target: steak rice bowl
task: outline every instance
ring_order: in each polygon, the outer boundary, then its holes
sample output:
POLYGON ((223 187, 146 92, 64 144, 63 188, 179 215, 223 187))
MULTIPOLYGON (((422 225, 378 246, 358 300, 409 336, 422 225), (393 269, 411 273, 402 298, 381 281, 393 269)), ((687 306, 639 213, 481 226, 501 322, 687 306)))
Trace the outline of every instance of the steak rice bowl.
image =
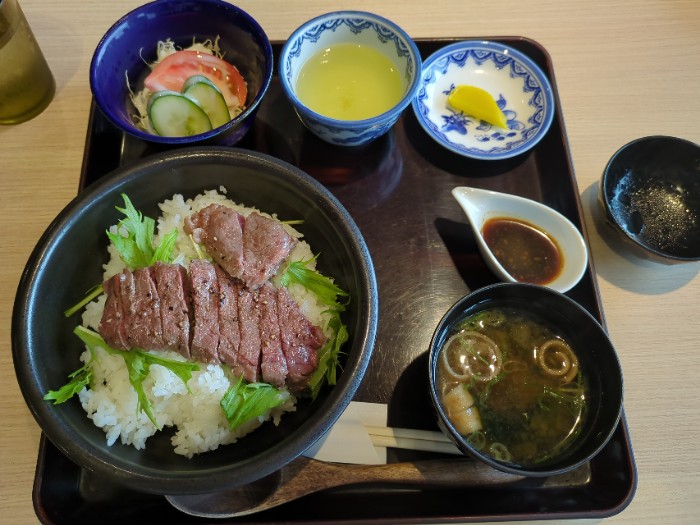
POLYGON ((377 295, 372 263, 359 231, 340 203, 320 184, 292 166, 263 155, 235 149, 195 148, 157 155, 121 169, 89 187, 70 203, 48 228, 28 262, 18 290, 13 320, 13 359, 24 397, 48 438, 75 463, 138 490, 166 494, 209 492, 253 481, 276 470, 301 453, 325 433, 352 398, 369 361, 376 331, 377 295))

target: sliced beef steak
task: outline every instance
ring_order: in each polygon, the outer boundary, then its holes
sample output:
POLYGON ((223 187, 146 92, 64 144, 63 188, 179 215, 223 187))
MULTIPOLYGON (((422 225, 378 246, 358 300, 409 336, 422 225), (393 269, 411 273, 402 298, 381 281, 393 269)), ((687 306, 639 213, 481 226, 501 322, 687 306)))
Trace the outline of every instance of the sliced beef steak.
POLYGON ((216 204, 212 204, 185 219, 185 232, 192 234, 194 241, 203 244, 212 258, 233 278, 242 280, 251 291, 257 289, 273 275, 297 243, 296 239, 287 233, 279 222, 254 212, 246 217, 227 207, 216 204))
POLYGON ((236 367, 238 362, 237 357, 241 338, 239 326, 238 297, 242 288, 241 284, 234 281, 227 273, 217 266, 216 271, 219 288, 219 303, 218 307, 219 319, 219 324, 218 357, 224 363, 232 367, 236 367))
POLYGON ((158 262, 153 267, 154 274, 157 290, 160 298, 163 345, 164 349, 173 350, 190 360, 190 316, 191 312, 190 301, 191 296, 188 276, 186 270, 178 264, 165 264, 158 262))
POLYGON ((191 260, 188 273, 178 264, 158 264, 131 272, 127 269, 103 283, 107 298, 98 330, 111 347, 127 350, 137 347, 149 350, 174 350, 192 361, 228 364, 234 374, 243 376, 250 383, 262 381, 278 387, 286 386, 296 392, 303 391, 318 362, 318 350, 324 342, 324 333, 309 321, 284 287, 279 289, 267 282, 254 291, 232 278, 220 267, 206 260, 191 260))
POLYGON ((253 212, 246 219, 243 240, 244 263, 243 280, 249 288, 256 289, 272 277, 280 265, 287 257, 297 243, 296 239, 287 233, 279 222, 253 212))
POLYGON ((195 242, 204 244, 211 257, 232 277, 243 280, 244 267, 243 242, 243 230, 245 218, 232 209, 216 204, 212 204, 185 219, 184 231, 193 235, 195 242))
POLYGON ((219 341, 219 287, 214 265, 207 260, 191 260, 189 271, 193 310, 193 323, 191 347, 191 356, 195 361, 211 363, 219 362, 217 350, 219 341))
MULTIPOLYGON (((167 268, 157 266, 138 269, 133 272, 125 270, 106 281, 103 286, 107 295, 104 312, 98 329, 109 345, 115 348, 127 350, 135 347, 147 349, 161 350, 170 349, 185 352, 184 356, 189 357, 189 321, 187 314, 186 298, 190 294, 181 290, 178 298, 176 293, 166 289, 161 290, 158 285, 159 273, 165 271, 170 273, 177 272, 174 265, 160 265, 167 268), (170 313, 170 306, 174 306, 172 315, 165 320, 165 333, 163 316, 170 313), (179 320, 174 318, 178 314, 182 317, 182 308, 185 308, 184 319, 179 320), (165 298, 164 304, 161 296, 165 298)), ((178 284, 173 275, 169 275, 167 283, 178 284)), ((187 275, 180 266, 180 282, 187 275)))
POLYGON ((278 314, 281 334, 282 349, 288 368, 287 384, 291 390, 300 391, 306 387, 310 376, 316 368, 318 363, 317 350, 324 344, 324 336, 321 330, 312 324, 305 318, 298 305, 289 294, 285 288, 278 288, 277 293, 278 314))
POLYGON ((111 347, 124 350, 128 350, 130 347, 128 342, 124 320, 124 315, 121 297, 121 286, 122 274, 117 274, 103 283, 103 287, 107 296, 103 313, 98 329, 99 332, 111 347))
POLYGON ((247 382, 254 382, 258 381, 258 374, 260 363, 261 342, 259 328, 259 306, 257 301, 256 292, 252 292, 248 289, 243 287, 238 297, 238 307, 240 338, 240 344, 237 358, 238 360, 236 367, 231 370, 236 374, 243 375, 247 382))
POLYGON ((276 289, 271 284, 267 283, 258 289, 259 319, 259 328, 261 344, 261 369, 262 381, 278 387, 284 386, 288 371, 287 363, 281 345, 281 331, 279 322, 276 293, 276 289))
POLYGON ((155 349, 164 349, 162 332, 161 307, 152 267, 136 269, 133 273, 134 295, 127 319, 128 324, 127 337, 132 347, 147 348, 150 344, 155 349))

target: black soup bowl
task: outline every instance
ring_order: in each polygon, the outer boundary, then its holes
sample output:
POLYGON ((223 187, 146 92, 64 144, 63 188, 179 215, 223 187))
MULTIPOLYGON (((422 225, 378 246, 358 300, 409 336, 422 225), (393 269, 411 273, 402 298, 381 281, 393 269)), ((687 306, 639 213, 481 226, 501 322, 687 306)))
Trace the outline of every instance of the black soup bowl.
POLYGON ((520 283, 500 283, 476 290, 456 302, 441 319, 430 342, 429 369, 430 394, 440 428, 464 454, 472 456, 501 471, 524 476, 541 477, 559 474, 575 469, 590 460, 607 444, 621 418, 623 389, 622 372, 615 349, 600 324, 580 305, 563 294, 542 286, 520 283), (532 437, 553 426, 549 414, 580 422, 570 434, 555 440, 567 446, 558 447, 550 443, 545 453, 535 452, 532 437), (438 381, 444 376, 443 347, 453 348, 457 342, 465 346, 447 354, 452 360, 461 353, 467 357, 450 363, 448 368, 461 373, 458 387, 438 381), (494 308, 533 318, 551 330, 545 336, 526 322, 493 313, 494 308), (464 321, 476 314, 482 316, 477 329, 464 321), (562 340, 574 351, 574 358, 567 354, 562 340), (545 364, 552 376, 543 381, 545 364), (482 326, 500 326, 498 330, 481 330, 482 326), (506 336, 501 328, 509 325, 510 334, 506 336), (569 365, 576 360, 576 368, 566 368, 567 358, 569 365), (488 373, 483 365, 491 367, 488 373))
POLYGON ((378 296, 373 264, 362 235, 343 205, 318 182, 300 170, 272 157, 235 148, 195 147, 155 155, 121 168, 85 189, 57 216, 40 239, 28 261, 17 290, 12 323, 12 347, 16 375, 26 403, 48 439, 78 465, 138 491, 162 494, 186 494, 210 492, 248 483, 272 473, 302 453, 331 427, 351 400, 365 373, 374 345, 378 313, 378 296), (208 190, 226 187, 228 199, 275 214, 282 220, 299 219, 304 222, 297 226, 315 253, 320 253, 318 269, 351 295, 342 319, 349 333, 336 386, 325 386, 315 400, 299 399, 296 411, 284 414, 278 427, 269 421, 238 442, 188 458, 175 454, 167 431, 154 434, 141 451, 118 442, 108 447, 104 432, 89 420, 76 397, 56 406, 42 399, 46 393, 66 383, 68 374, 80 368, 81 341, 71 332, 80 321, 80 313, 66 319, 62 312, 80 300, 91 286, 101 282, 103 265, 108 259, 106 229, 123 217, 114 206, 124 206, 120 194, 128 194, 136 209, 153 218, 161 214, 156 204, 179 192, 187 199, 208 190))
POLYGON ((646 259, 667 264, 673 264, 700 260, 700 145, 681 138, 666 136, 650 136, 635 140, 623 146, 613 155, 604 169, 599 194, 606 219, 616 233, 617 238, 634 253, 646 259))

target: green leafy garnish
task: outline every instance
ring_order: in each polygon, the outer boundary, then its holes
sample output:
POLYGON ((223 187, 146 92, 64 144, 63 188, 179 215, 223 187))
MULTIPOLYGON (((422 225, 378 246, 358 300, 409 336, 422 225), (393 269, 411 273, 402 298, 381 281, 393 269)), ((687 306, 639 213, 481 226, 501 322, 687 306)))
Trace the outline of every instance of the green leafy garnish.
POLYGON ((328 324, 333 329, 333 335, 321 348, 318 353, 318 366, 309 379, 308 385, 313 399, 317 397, 325 381, 330 385, 335 385, 337 381, 337 370, 340 365, 339 360, 342 345, 348 340, 348 334, 347 329, 340 319, 339 312, 333 311, 328 324))
POLYGON ((198 259, 202 259, 211 260, 202 249, 201 245, 199 243, 195 242, 194 238, 191 234, 188 236, 192 244, 192 246, 196 253, 198 259))
POLYGON ((82 308, 90 302, 101 295, 104 291, 104 287, 100 284, 92 287, 88 292, 85 298, 78 303, 72 307, 64 311, 64 316, 69 317, 82 308))
POLYGON ((301 285, 316 295, 320 301, 329 307, 324 313, 330 314, 327 326, 333 334, 318 352, 318 366, 311 376, 309 382, 309 387, 312 398, 316 398, 323 384, 336 385, 337 373, 342 345, 348 340, 348 334, 347 329, 340 319, 340 315, 345 309, 347 302, 342 303, 338 301, 338 297, 347 298, 349 294, 336 285, 331 279, 314 270, 307 268, 308 264, 316 259, 318 254, 311 259, 304 261, 291 262, 286 269, 281 278, 281 284, 286 287, 293 283, 301 285))
POLYGON ((147 267, 158 261, 169 263, 172 259, 173 248, 178 232, 175 230, 163 238, 159 246, 154 249, 153 242, 155 222, 151 217, 145 217, 135 208, 126 194, 121 194, 125 204, 125 208, 115 208, 127 217, 118 222, 118 232, 106 231, 107 235, 118 251, 125 264, 133 269, 147 267), (122 235, 121 230, 128 232, 126 236, 122 235))
POLYGON ((254 418, 263 415, 271 409, 280 405, 286 400, 280 390, 267 383, 246 383, 240 376, 230 387, 220 402, 231 430, 254 418))
POLYGON ((286 287, 293 283, 299 284, 314 293, 323 303, 341 311, 344 309, 344 305, 338 303, 337 296, 346 297, 349 295, 340 288, 329 278, 314 270, 307 268, 308 264, 318 258, 318 254, 312 258, 306 261, 296 261, 289 264, 281 278, 281 284, 286 287))
MULTIPOLYGON (((122 212, 126 217, 118 222, 118 231, 114 233, 107 231, 107 236, 119 252, 121 258, 126 265, 133 270, 150 266, 158 262, 168 263, 172 262, 174 248, 178 233, 176 229, 163 237, 159 245, 154 247, 153 242, 155 226, 155 222, 152 218, 146 217, 136 210, 126 194, 121 194, 125 204, 124 208, 115 207, 118 211, 122 212), (121 231, 127 231, 127 236, 122 235, 121 231)), ((64 316, 68 318, 104 292, 102 284, 93 287, 89 290, 87 296, 75 305, 64 311, 64 316)))
POLYGON ((91 352, 92 358, 89 363, 71 374, 72 381, 62 387, 57 391, 51 391, 43 398, 58 403, 64 402, 81 390, 83 386, 87 385, 92 377, 91 364, 95 357, 96 348, 100 347, 110 354, 120 356, 124 359, 128 372, 129 380, 137 395, 137 411, 143 410, 156 427, 160 430, 153 412, 153 405, 146 395, 143 386, 143 382, 148 375, 152 364, 160 365, 168 369, 180 378, 189 392, 190 390, 187 384, 193 372, 200 369, 196 363, 177 361, 161 357, 138 350, 124 351, 110 347, 98 333, 79 325, 74 332, 87 346, 91 352))
POLYGON ((61 404, 80 392, 85 387, 89 385, 92 378, 92 371, 91 364, 95 357, 94 353, 91 348, 92 358, 84 366, 73 372, 68 376, 71 380, 56 391, 51 390, 42 398, 47 401, 51 401, 55 404, 61 404))

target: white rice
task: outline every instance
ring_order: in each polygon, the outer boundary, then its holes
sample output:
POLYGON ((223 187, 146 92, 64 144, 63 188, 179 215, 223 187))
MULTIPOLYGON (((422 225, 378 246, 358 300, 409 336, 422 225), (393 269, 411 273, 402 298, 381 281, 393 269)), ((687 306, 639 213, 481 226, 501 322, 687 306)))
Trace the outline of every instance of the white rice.
MULTIPOLYGON (((149 377, 144 381, 144 389, 152 404, 156 420, 161 427, 174 427, 175 432, 171 440, 175 453, 189 457, 234 442, 268 420, 277 425, 284 412, 295 410, 296 398, 285 390, 286 402, 266 414, 231 431, 219 403, 230 386, 222 366, 200 363, 200 370, 195 372, 188 383, 190 394, 179 377, 160 365, 151 365, 149 377)), ((93 366, 93 381, 91 387, 83 389, 79 395, 84 410, 95 425, 103 429, 110 446, 118 440, 139 449, 145 448, 147 439, 158 431, 143 411, 137 411, 137 395, 130 383, 123 358, 98 349, 93 366)), ((179 193, 159 204, 162 214, 157 220, 156 245, 159 238, 176 228, 179 232, 175 247, 176 261, 187 268, 191 258, 198 258, 193 243, 183 230, 184 218, 214 202, 229 207, 246 216, 253 210, 226 199, 224 188, 206 192, 186 201, 179 193)), ((325 328, 327 324, 323 305, 317 303, 314 295, 301 286, 293 285, 288 290, 298 303, 308 319, 316 325, 325 328)), ((87 305, 82 318, 84 326, 97 330, 107 296, 103 295, 87 305)), ((293 261, 312 259, 312 252, 308 244, 301 239, 302 234, 285 223, 286 231, 300 240, 290 256, 293 261)), ((110 243, 109 248, 110 260, 104 266, 104 281, 121 271, 125 268, 116 250, 110 243)), ((184 361, 183 357, 174 352, 157 352, 170 359, 184 361)), ((86 349, 80 357, 86 363, 92 354, 86 349)), ((272 282, 279 284, 277 275, 272 282)), ((257 211, 269 217, 276 217, 257 211)))

